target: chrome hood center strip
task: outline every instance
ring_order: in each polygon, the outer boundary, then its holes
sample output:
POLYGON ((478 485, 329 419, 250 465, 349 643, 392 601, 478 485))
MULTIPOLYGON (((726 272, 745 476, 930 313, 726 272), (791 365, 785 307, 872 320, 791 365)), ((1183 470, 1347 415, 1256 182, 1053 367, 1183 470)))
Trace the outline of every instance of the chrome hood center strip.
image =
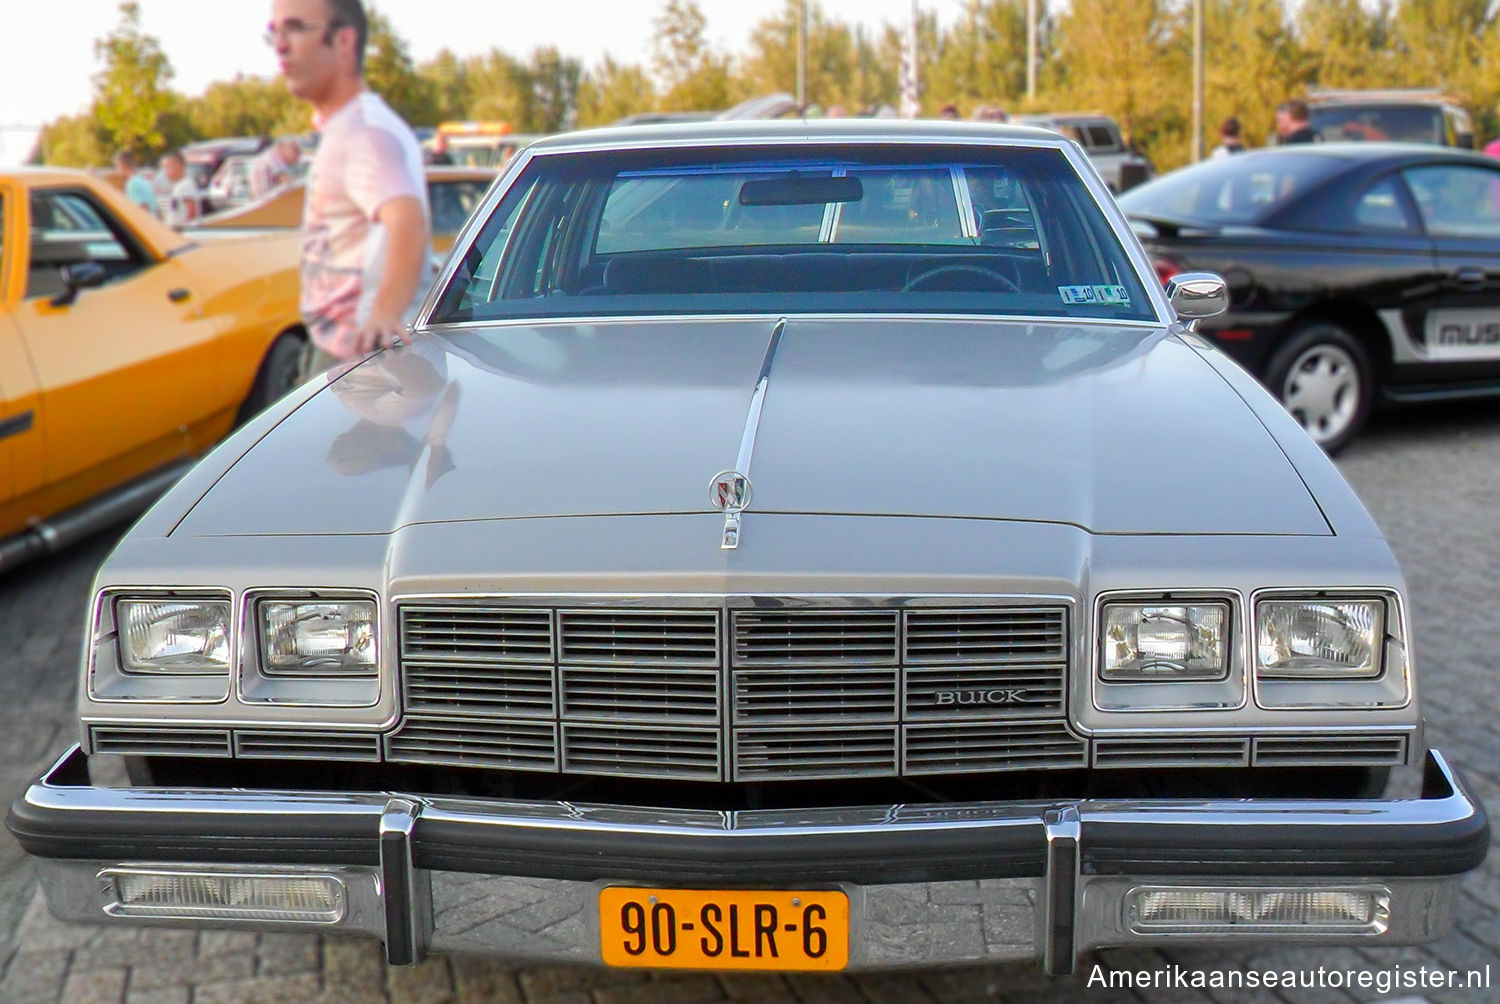
MULTIPOLYGON (((749 475, 756 436, 775 358, 788 319, 782 316, 773 329, 751 399, 747 418, 733 472, 749 484, 749 475)), ((739 516, 745 506, 729 504, 725 508, 725 521, 721 549, 737 549, 740 538, 739 516)), ((748 493, 744 501, 748 505, 748 493)))

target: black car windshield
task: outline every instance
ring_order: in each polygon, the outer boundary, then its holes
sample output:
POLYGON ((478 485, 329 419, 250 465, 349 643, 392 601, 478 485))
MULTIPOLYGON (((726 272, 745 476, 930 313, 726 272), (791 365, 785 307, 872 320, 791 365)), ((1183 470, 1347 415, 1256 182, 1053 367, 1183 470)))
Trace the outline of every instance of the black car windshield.
POLYGON ((1341 168, 1340 158, 1314 152, 1250 152, 1208 161, 1164 176, 1130 190, 1119 198, 1120 207, 1128 214, 1139 218, 1210 224, 1255 224, 1312 189, 1341 168))
POLYGON ((858 145, 739 147, 547 154, 535 157, 489 216, 439 299, 432 323, 531 317, 593 317, 631 314, 815 312, 964 313, 1154 321, 1155 310, 1132 262, 1093 195, 1059 150, 992 146, 858 145))

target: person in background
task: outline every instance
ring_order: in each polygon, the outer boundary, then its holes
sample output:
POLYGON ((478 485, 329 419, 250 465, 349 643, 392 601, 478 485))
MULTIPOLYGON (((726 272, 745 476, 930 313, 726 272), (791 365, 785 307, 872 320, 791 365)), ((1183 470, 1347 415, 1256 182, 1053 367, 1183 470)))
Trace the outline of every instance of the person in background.
POLYGON ((271 147, 255 157, 248 170, 248 187, 251 201, 257 201, 276 189, 294 180, 295 176, 294 168, 300 159, 301 149, 299 142, 294 137, 281 137, 271 147))
POLYGON ((427 162, 433 165, 452 166, 454 161, 448 149, 448 138, 446 134, 439 132, 433 136, 430 151, 427 157, 427 162))
POLYGON ((974 121, 998 123, 1004 123, 1009 121, 1009 115, 1004 109, 997 105, 991 104, 981 104, 975 110, 972 117, 974 121))
POLYGON ((1281 144, 1317 143, 1321 139, 1310 125, 1310 112, 1306 102, 1299 99, 1293 99, 1282 103, 1275 111, 1275 125, 1281 144))
POLYGON ((157 191, 159 215, 169 225, 180 229, 193 224, 202 214, 203 194, 196 181, 186 170, 185 161, 180 152, 172 151, 163 155, 159 163, 161 179, 157 191))
POLYGON ((1219 143, 1210 154, 1211 159, 1217 159, 1245 152, 1246 148, 1241 136, 1242 129, 1240 120, 1235 116, 1228 116, 1221 123, 1219 127, 1219 143))
POLYGON ((273 47, 290 93, 312 105, 321 140, 308 175, 303 217, 301 263, 301 311, 310 336, 301 366, 304 380, 401 340, 428 272, 430 218, 421 149, 410 127, 379 97, 366 89, 362 71, 369 23, 361 0, 274 0, 265 39, 273 47))
POLYGON ((127 149, 122 149, 115 155, 114 164, 117 171, 121 174, 123 190, 129 200, 136 204, 153 217, 157 216, 157 199, 155 191, 149 181, 139 173, 139 163, 134 153, 127 149))
POLYGON ((945 120, 959 120, 959 114, 956 105, 952 104, 946 104, 939 109, 938 118, 945 120))

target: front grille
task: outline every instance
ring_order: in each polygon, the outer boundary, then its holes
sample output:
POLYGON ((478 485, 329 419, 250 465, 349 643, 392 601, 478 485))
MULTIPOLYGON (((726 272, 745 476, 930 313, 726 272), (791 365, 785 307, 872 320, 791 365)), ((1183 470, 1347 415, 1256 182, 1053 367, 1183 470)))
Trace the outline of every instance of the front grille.
POLYGON ((921 608, 797 605, 761 599, 744 608, 519 608, 500 601, 401 605, 402 725, 386 740, 386 758, 403 762, 477 765, 651 778, 742 780, 867 777, 1074 766, 1086 761, 1087 745, 1066 729, 1067 611, 1059 606, 921 608))

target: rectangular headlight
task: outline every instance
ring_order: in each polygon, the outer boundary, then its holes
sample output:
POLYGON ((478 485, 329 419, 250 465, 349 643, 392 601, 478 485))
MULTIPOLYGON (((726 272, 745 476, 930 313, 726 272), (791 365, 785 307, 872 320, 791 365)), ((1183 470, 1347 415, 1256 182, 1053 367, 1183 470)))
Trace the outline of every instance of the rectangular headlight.
POLYGON ((116 614, 122 667, 128 673, 203 675, 228 674, 230 655, 230 602, 224 601, 164 599, 158 600, 122 600, 118 602, 116 614))
POLYGON ((1261 677, 1304 679, 1351 679, 1372 678, 1380 675, 1385 612, 1384 602, 1377 599, 1266 599, 1257 603, 1257 670, 1261 677))
POLYGON ((355 676, 376 674, 377 666, 375 604, 369 601, 264 601, 259 604, 263 664, 267 675, 355 676))
POLYGON ((1103 607, 1102 644, 1100 675, 1106 681, 1117 682, 1219 680, 1228 676, 1228 651, 1229 611, 1227 603, 1170 604, 1166 603, 1108 603, 1103 607))

